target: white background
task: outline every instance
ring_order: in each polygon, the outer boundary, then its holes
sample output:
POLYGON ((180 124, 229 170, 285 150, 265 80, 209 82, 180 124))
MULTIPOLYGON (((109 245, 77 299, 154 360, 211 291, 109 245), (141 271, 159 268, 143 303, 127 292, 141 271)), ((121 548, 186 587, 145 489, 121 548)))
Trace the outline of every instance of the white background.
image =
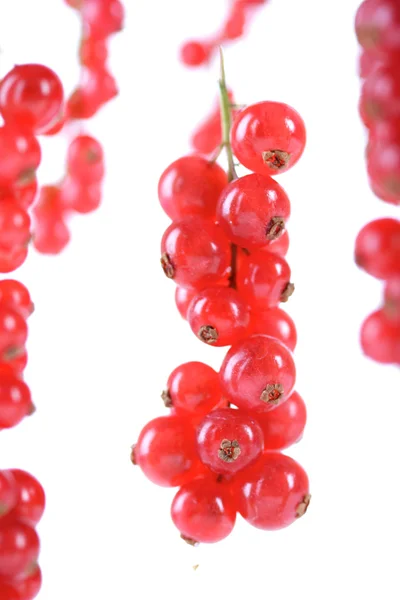
MULTIPOLYGON (((293 105, 305 118, 309 135, 307 152, 293 171, 279 178, 292 199, 293 215, 289 226, 292 242, 291 261, 297 290, 288 307, 298 326, 298 390, 308 403, 309 422, 303 441, 289 452, 309 470, 314 500, 306 517, 287 530, 273 533, 258 531, 239 519, 234 534, 220 544, 193 549, 181 542, 169 518, 169 504, 174 491, 155 487, 129 464, 129 450, 144 423, 164 411, 159 395, 172 368, 188 360, 206 360, 217 368, 225 351, 207 348, 197 341, 175 311, 172 283, 164 278, 159 267, 159 239, 168 222, 157 202, 156 187, 159 174, 171 161, 188 151, 188 134, 207 111, 216 94, 217 65, 192 73, 181 68, 176 57, 179 43, 188 36, 210 32, 220 20, 225 10, 224 0, 128 0, 126 31, 112 45, 112 65, 122 93, 89 127, 105 144, 109 164, 104 206, 95 214, 72 221, 73 241, 65 253, 55 259, 32 255, 18 275, 30 288, 37 309, 30 322, 28 379, 39 411, 15 430, 0 433, 1 466, 18 466, 32 471, 47 487, 48 507, 40 529, 43 549, 41 560, 45 578, 40 600, 187 598, 278 598, 282 600, 399 598, 397 545, 400 534, 399 486, 400 402, 398 369, 377 366, 360 356, 357 337, 360 319, 379 304, 381 287, 353 266, 352 255, 355 232, 370 218, 396 214, 396 210, 376 200, 368 188, 364 167, 364 134, 357 115, 356 45, 352 20, 359 0, 274 0, 259 13, 246 40, 226 50, 226 70, 238 101, 246 104, 263 99, 281 100, 293 105)), ((0 11, 1 74, 17 62, 44 62, 59 72, 70 91, 77 76, 78 21, 61 0, 2 0, 0 11)), ((53 181, 62 174, 64 143, 47 140, 41 181, 53 181)))

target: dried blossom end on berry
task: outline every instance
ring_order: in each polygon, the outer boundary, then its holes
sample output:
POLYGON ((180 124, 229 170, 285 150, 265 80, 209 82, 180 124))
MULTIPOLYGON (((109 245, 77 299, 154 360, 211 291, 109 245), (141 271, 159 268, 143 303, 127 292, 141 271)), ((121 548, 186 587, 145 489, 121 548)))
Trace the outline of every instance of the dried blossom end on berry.
POLYGON ((209 325, 206 325, 201 327, 198 333, 198 338, 202 341, 206 343, 211 345, 217 342, 219 337, 218 331, 213 327, 209 325))
POLYGON ((290 153, 280 150, 275 149, 273 150, 266 151, 262 153, 263 162, 267 165, 272 169, 278 171, 286 169, 289 163, 290 159, 290 153))
POLYGON ((136 466, 138 464, 136 456, 136 444, 133 444, 131 448, 131 453, 130 457, 132 464, 136 466))
POLYGON ((199 542, 191 538, 186 536, 183 534, 180 535, 180 536, 183 541, 189 545, 195 547, 199 545, 199 542))
POLYGON ((175 269, 167 253, 164 253, 161 258, 161 265, 165 274, 168 278, 173 279, 175 275, 175 269))
POLYGON ((297 519, 302 517, 303 516, 304 516, 307 511, 311 501, 311 495, 307 494, 299 504, 296 509, 296 517, 297 519))
POLYGON ((161 397, 163 401, 166 408, 171 408, 173 405, 172 399, 170 394, 169 391, 170 390, 164 390, 161 395, 161 397))
POLYGON ((287 302, 290 297, 291 297, 295 290, 295 285, 289 281, 283 290, 280 299, 281 302, 287 302))
POLYGON ((260 397, 261 401, 267 404, 272 405, 278 405, 280 400, 284 393, 284 387, 280 384, 269 384, 263 391, 260 397))
POLYGON ((231 440, 225 439, 222 440, 220 448, 218 452, 218 457, 225 462, 229 463, 233 462, 238 459, 238 458, 241 453, 240 443, 236 440, 231 440))
POLYGON ((285 220, 281 217, 277 216, 272 218, 267 227, 266 232, 266 236, 268 240, 272 241, 276 240, 284 234, 285 228, 285 220))

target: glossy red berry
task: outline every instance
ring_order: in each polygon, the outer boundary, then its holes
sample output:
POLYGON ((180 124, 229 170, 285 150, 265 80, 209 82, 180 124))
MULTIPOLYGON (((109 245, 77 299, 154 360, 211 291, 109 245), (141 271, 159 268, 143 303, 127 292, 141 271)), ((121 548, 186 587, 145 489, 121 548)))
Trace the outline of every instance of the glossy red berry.
POLYGON ((304 150, 306 139, 305 125, 299 114, 292 108, 286 104, 275 102, 261 102, 250 106, 239 112, 234 121, 231 132, 231 140, 233 151, 240 163, 252 171, 266 175, 275 175, 286 171, 298 161, 304 150))
POLYGON ((23 576, 29 576, 30 572, 38 557, 40 548, 38 535, 31 526, 22 522, 16 521, 12 523, 0 524, 0 577, 15 578, 23 576))
POLYGON ((194 41, 189 41, 182 46, 180 50, 180 57, 182 62, 187 66, 192 67, 196 67, 205 64, 209 60, 211 48, 205 44, 200 42, 194 41))
POLYGON ((0 379, 4 374, 9 375, 14 375, 19 378, 23 375, 23 372, 26 367, 28 361, 28 357, 27 352, 25 347, 20 347, 12 353, 6 354, 5 359, 0 362, 0 379))
POLYGON ((282 187, 270 177, 257 174, 250 174, 231 182, 221 194, 217 209, 217 219, 229 239, 236 244, 242 247, 253 249, 268 245, 272 241, 279 238, 283 234, 286 222, 290 215, 290 202, 282 187))
POLYGON ((227 487, 211 478, 204 479, 200 478, 187 484, 180 489, 173 500, 171 510, 172 520, 184 539, 190 543, 212 543, 220 541, 230 534, 235 524, 236 516, 233 500, 227 487))
POLYGON ((107 39, 92 37, 87 37, 82 39, 80 47, 79 54, 81 64, 91 69, 105 68, 104 67, 108 57, 107 39))
POLYGON ((381 62, 377 56, 372 52, 367 51, 363 50, 359 57, 359 68, 358 68, 360 79, 366 79, 379 65, 380 67, 381 62))
POLYGON ((30 181, 22 185, 15 186, 12 190, 12 194, 15 200, 19 205, 23 209, 27 210, 31 207, 35 200, 37 195, 38 189, 38 182, 36 177, 33 177, 30 181))
POLYGON ((295 384, 296 372, 292 354, 282 343, 275 339, 264 335, 256 335, 236 343, 227 354, 220 369, 220 379, 223 392, 234 404, 240 408, 252 410, 263 406, 265 410, 271 410, 289 397, 295 384))
POLYGON ((251 335, 256 334, 261 334, 270 336, 279 340, 292 351, 295 349, 297 341, 297 331, 293 319, 284 311, 277 307, 275 307, 261 312, 252 312, 249 331, 251 335))
POLYGON ((95 104, 99 108, 111 100, 118 95, 118 90, 115 78, 113 76, 106 68, 89 69, 85 68, 83 72, 81 85, 84 99, 90 106, 95 104))
POLYGON ((147 424, 141 432, 137 443, 134 448, 134 460, 141 468, 144 474, 155 484, 168 487, 181 485, 189 481, 199 474, 203 472, 204 468, 197 457, 195 433, 188 419, 175 415, 155 419, 147 424))
POLYGON ((297 392, 293 392, 287 400, 281 405, 271 411, 265 412, 260 409, 255 416, 262 430, 264 438, 264 448, 267 450, 282 450, 301 440, 306 423, 307 415, 305 403, 297 392))
POLYGON ((60 253, 69 243, 71 235, 67 223, 61 218, 56 220, 52 219, 44 220, 36 224, 34 231, 33 245, 38 252, 45 254, 55 255, 60 253))
POLYGON ((34 526, 38 524, 43 515, 45 507, 45 494, 43 488, 36 478, 27 472, 19 469, 11 469, 9 472, 15 481, 17 492, 17 502, 12 511, 12 517, 16 520, 20 520, 34 526))
POLYGON ((25 261, 27 257, 28 253, 28 249, 24 246, 20 247, 11 248, 0 248, 0 273, 9 273, 15 270, 21 266, 25 261))
POLYGON ((400 364, 400 322, 393 321, 387 316, 383 310, 378 310, 370 315, 363 323, 360 334, 361 344, 364 353, 370 358, 380 363, 387 364, 400 364))
POLYGON ((161 263, 165 274, 179 285, 198 288, 199 289, 221 283, 230 275, 230 266, 231 254, 229 242, 219 227, 208 221, 193 217, 171 224, 164 234, 161 245, 161 263))
POLYGON ((190 304, 193 299, 197 294, 196 290, 188 288, 177 286, 175 293, 175 299, 176 305, 180 314, 181 314, 182 318, 187 319, 187 315, 190 304))
MULTIPOLYGON (((17 581, 13 583, 13 588, 18 594, 18 600, 33 600, 38 595, 42 585, 42 575, 39 566, 37 566, 32 573, 23 579, 17 581)), ((1 596, 2 600, 4 598, 1 596)))
POLYGON ((356 240, 355 251, 355 258, 357 265, 373 276, 380 279, 387 279, 400 274, 400 221, 389 218, 385 218, 376 220, 366 225, 360 232, 356 240))
POLYGON ((400 322, 400 276, 392 278, 385 283, 384 296, 384 311, 386 316, 391 320, 395 321, 400 322))
POLYGON ((19 312, 7 306, 0 306, 0 360, 5 360, 10 359, 15 355, 16 351, 24 347, 27 339, 27 325, 25 320, 19 312))
POLYGON ((81 10, 82 18, 85 24, 89 29, 90 35, 97 38, 104 38, 109 36, 122 30, 124 21, 124 8, 120 0, 84 0, 81 10))
POLYGON ((28 245, 30 236, 30 227, 31 223, 30 218, 26 210, 19 205, 14 199, 10 198, 0 200, 0 239, 3 247, 14 248, 18 246, 28 245))
POLYGON ((400 117, 400 78, 397 73, 390 68, 385 66, 380 66, 373 71, 365 81, 362 90, 360 102, 360 113, 364 124, 368 127, 372 125, 375 121, 381 121, 391 119, 395 119, 400 117))
POLYGON ((205 417, 197 429, 197 438, 198 450, 200 458, 214 472, 225 475, 231 475, 250 465, 261 453, 263 449, 263 435, 260 427, 255 419, 242 411, 229 408, 214 411, 205 417))
POLYGON ((71 178, 76 180, 83 184, 90 184, 97 183, 103 179, 104 175, 104 153, 101 144, 93 137, 86 135, 78 135, 70 144, 67 153, 67 170, 71 178))
POLYGON ((178 413, 195 413, 199 415, 203 415, 209 412, 218 404, 221 399, 221 390, 218 374, 209 366, 200 362, 189 362, 181 365, 172 372, 167 383, 167 389, 163 394, 163 398, 167 406, 171 407, 178 413))
POLYGON ((395 204, 400 204, 400 134, 398 140, 392 143, 388 142, 372 143, 367 159, 368 173, 371 180, 373 189, 375 189, 380 197, 386 201, 395 204))
POLYGON ((357 12, 356 17, 355 25, 357 37, 359 42, 366 50, 380 54, 384 56, 394 51, 400 51, 400 7, 397 0, 365 0, 360 6, 357 12))
POLYGON ((198 293, 192 301, 190 305, 187 317, 190 326, 194 334, 202 341, 210 345, 219 346, 231 345, 245 336, 248 330, 250 319, 250 314, 246 304, 241 298, 237 291, 231 288, 219 287, 221 288, 208 288, 198 293))
POLYGON ((270 452, 265 454, 249 469, 238 476, 237 487, 237 500, 239 513, 252 525, 258 528, 268 530, 275 530, 288 526, 305 513, 310 501, 308 476, 301 466, 291 458, 279 453, 270 452))
POLYGON ((185 156, 172 163, 162 174, 158 186, 158 195, 162 208, 172 220, 179 220, 189 216, 199 216, 205 218, 215 218, 216 208, 218 199, 228 182, 226 173, 216 162, 210 162, 201 156, 185 156))
POLYGON ((60 198, 62 203, 66 209, 75 211, 81 214, 86 214, 94 211, 98 209, 102 200, 102 188, 100 183, 95 183, 87 185, 69 177, 67 177, 63 182, 61 188, 61 194, 60 198))
POLYGON ((17 500, 17 492, 14 478, 12 476, 9 472, 4 470, 0 472, 0 524, 1 522, 1 518, 10 513, 10 512, 15 505, 17 500))
POLYGON ((22 283, 13 279, 4 279, 0 281, 0 305, 7 306, 19 312, 25 319, 29 317, 33 310, 33 304, 28 290, 22 283))
POLYGON ((0 128, 0 183, 24 185, 33 181, 35 176, 35 172, 39 165, 41 160, 41 150, 38 142, 32 134, 18 129, 12 125, 6 125, 0 128))
POLYGON ((33 405, 29 388, 17 375, 2 373, 0 380, 0 429, 10 428, 16 426, 21 420, 32 412, 33 405))
POLYGON ((254 310, 261 311, 275 306, 280 302, 286 302, 294 290, 294 286, 290 282, 291 273, 289 265, 283 257, 271 252, 264 252, 260 251, 244 258, 239 271, 237 279, 239 292, 243 298, 254 310))
POLYGON ((5 122, 23 123, 38 134, 57 119, 61 111, 63 103, 63 88, 59 77, 48 67, 38 64, 16 65, 3 79, 0 88, 0 110, 5 122))

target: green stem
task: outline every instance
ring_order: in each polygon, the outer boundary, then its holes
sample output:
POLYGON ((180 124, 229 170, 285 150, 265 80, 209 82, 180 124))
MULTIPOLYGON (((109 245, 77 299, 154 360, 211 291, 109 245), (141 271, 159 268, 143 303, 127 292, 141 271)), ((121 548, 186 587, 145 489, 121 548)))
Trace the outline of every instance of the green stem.
POLYGON ((226 84, 224 60, 222 49, 220 47, 220 78, 219 82, 220 94, 221 119, 222 131, 222 145, 226 151, 228 163, 228 177, 229 181, 237 179, 232 150, 230 143, 230 133, 232 122, 232 113, 231 104, 226 84))

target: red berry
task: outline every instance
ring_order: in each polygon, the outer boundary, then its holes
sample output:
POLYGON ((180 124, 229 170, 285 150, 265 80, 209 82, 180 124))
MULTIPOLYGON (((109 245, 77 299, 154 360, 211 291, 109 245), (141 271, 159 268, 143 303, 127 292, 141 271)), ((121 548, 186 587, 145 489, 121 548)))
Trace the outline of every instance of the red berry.
POLYGON ((45 136, 54 136, 62 131, 66 123, 66 114, 64 110, 57 118, 57 120, 53 121, 51 125, 42 132, 41 134, 45 136))
POLYGON ((392 119, 396 119, 400 117, 400 76, 390 68, 385 66, 381 66, 373 71, 365 81, 362 89, 360 103, 360 114, 365 125, 369 127, 376 121, 392 119))
POLYGON ((394 321, 400 322, 400 276, 394 278, 389 280, 385 283, 384 298, 385 301, 384 306, 384 311, 386 316, 390 319, 394 321))
POLYGON ((17 500, 17 495, 15 482, 10 472, 2 470, 4 471, 0 471, 0 519, 10 512, 15 505, 17 500))
POLYGON ((207 161, 204 157, 194 156, 185 156, 172 163, 161 176, 158 186, 158 195, 162 208, 172 220, 179 220, 189 216, 196 216, 215 219, 216 207, 218 199, 228 182, 226 173, 217 163, 207 161))
POLYGON ((400 7, 397 0, 365 0, 360 6, 357 12, 355 24, 357 37, 360 44, 367 50, 383 54, 383 55, 395 51, 400 51, 400 7))
POLYGON ((16 375, 3 373, 0 379, 0 429, 10 428, 16 426, 21 420, 32 412, 33 406, 30 391, 27 385, 20 379, 16 375))
POLYGON ((187 484, 180 489, 173 500, 171 510, 172 520, 184 539, 190 543, 212 543, 220 541, 229 535, 233 529, 236 518, 236 512, 233 505, 233 500, 227 487, 211 479, 198 479, 187 484))
POLYGON ((263 406, 267 410, 271 410, 290 396, 295 383, 296 373, 294 362, 290 351, 276 339, 262 335, 256 335, 236 343, 228 352, 221 367, 220 375, 222 390, 237 407, 245 409, 255 409, 263 406))
POLYGON ((182 46, 180 50, 180 58, 183 63, 187 66, 192 67, 196 67, 205 64, 209 60, 210 56, 210 52, 211 48, 204 44, 200 42, 194 41, 189 41, 182 46))
POLYGON ((291 271, 289 266, 283 257, 271 252, 265 252, 259 251, 243 259, 238 274, 238 289, 244 300, 250 304, 252 308, 258 311, 266 310, 267 308, 276 306, 280 302, 286 302, 295 288, 290 282, 291 271))
POLYGON ((265 250, 279 255, 283 257, 288 253, 289 247, 290 242, 289 237, 287 230, 285 230, 281 236, 277 239, 273 241, 267 246, 266 246, 260 250, 265 250))
POLYGON ((34 529, 26 523, 15 521, 16 522, 0 525, 0 576, 11 578, 16 578, 24 575, 29 576, 32 568, 36 562, 38 557, 40 548, 38 536, 34 529))
POLYGON ((61 193, 61 201, 65 208, 82 214, 86 214, 94 211, 98 209, 102 200, 102 189, 101 184, 95 183, 88 185, 83 184, 76 180, 68 177, 62 182, 61 193))
POLYGON ((172 406, 177 413, 195 413, 201 415, 207 414, 210 411, 218 404, 221 398, 221 391, 218 374, 209 366, 200 362, 189 362, 181 365, 172 372, 167 383, 167 390, 162 394, 167 406, 172 406))
POLYGON ((281 236, 285 228, 285 223, 290 215, 290 202, 282 187, 276 182, 272 178, 257 174, 251 174, 231 182, 221 194, 217 209, 217 217, 219 223, 231 241, 240 246, 251 249, 263 247, 281 236))
POLYGON ((2 305, 0 308, 0 360, 12 359, 16 352, 25 346, 28 331, 26 322, 19 312, 7 306, 2 305))
POLYGON ((307 416, 305 403, 297 392, 293 392, 289 398, 281 405, 271 411, 265 412, 259 412, 255 417, 261 428, 264 436, 264 446, 266 450, 282 450, 297 442, 301 439, 306 423, 307 416))
POLYGON ((263 449, 263 434, 256 420, 247 414, 230 408, 226 408, 214 411, 205 417, 199 426, 197 432, 197 440, 199 455, 204 464, 217 473, 225 475, 233 474, 248 466, 260 455, 263 449))
POLYGON ((310 501, 308 477, 302 467, 291 458, 281 454, 271 452, 263 455, 261 459, 250 468, 238 476, 237 487, 237 500, 239 513, 252 525, 258 528, 268 530, 275 530, 288 526, 305 513, 310 501))
POLYGON ((202 341, 208 344, 216 346, 222 346, 231 345, 245 336, 247 332, 250 320, 250 315, 247 307, 236 290, 229 288, 222 288, 209 288, 204 290, 194 297, 190 305, 187 317, 190 326, 197 337, 202 341))
POLYGON ((239 112, 234 121, 231 132, 231 140, 233 151, 240 163, 251 170, 264 175, 274 175, 286 171, 298 161, 304 150, 306 139, 305 125, 299 114, 292 108, 286 104, 275 102, 261 102, 250 106, 239 112))
POLYGON ((66 103, 66 121, 77 119, 88 119, 94 116, 101 107, 97 99, 90 95, 79 85, 71 94, 66 103))
POLYGON ((360 232, 356 240, 355 249, 355 258, 357 265, 373 276, 380 279, 387 279, 400 274, 400 221, 389 218, 385 218, 376 220, 366 225, 360 232))
POLYGON ((0 200, 0 239, 3 247, 14 248, 18 246, 28 245, 30 236, 30 218, 26 210, 20 207, 20 206, 16 201, 11 198, 0 200))
MULTIPOLYGON (((18 600, 32 600, 38 595, 42 585, 42 575, 39 566, 36 567, 33 572, 25 578, 17 581, 13 583, 13 587, 18 594, 18 600)), ((1 596, 2 600, 4 598, 1 596)))
POLYGON ((17 129, 12 125, 6 125, 0 128, 0 182, 15 184, 15 182, 22 186, 33 181, 35 172, 39 165, 41 160, 41 150, 38 142, 34 136, 28 132, 23 132, 17 129))
POLYGON ((12 511, 12 518, 16 520, 20 520, 33 526, 37 526, 43 515, 45 507, 45 494, 42 486, 32 475, 22 470, 16 469, 12 469, 8 471, 15 481, 17 492, 17 502, 12 511))
POLYGON ((15 186, 12 191, 12 195, 21 208, 27 210, 31 207, 35 200, 37 195, 38 187, 38 182, 35 176, 31 181, 23 185, 15 186))
POLYGON ((85 100, 91 105, 96 103, 99 108, 111 100, 118 95, 118 90, 116 82, 113 76, 108 72, 106 68, 98 68, 96 69, 84 69, 82 77, 82 88, 85 100))
POLYGON ((368 52, 364 50, 361 53, 359 57, 359 75, 361 79, 366 79, 377 67, 381 65, 381 62, 377 56, 372 52, 368 52))
POLYGON ((161 417, 153 420, 144 427, 134 448, 134 461, 139 465, 146 476, 155 484, 168 487, 182 485, 202 473, 204 469, 197 456, 195 434, 189 419, 173 415, 175 416, 161 417))
POLYGON ((70 240, 70 231, 66 222, 62 219, 55 220, 53 219, 49 219, 36 224, 33 243, 35 248, 39 253, 52 255, 59 254, 68 244, 70 240))
POLYGON ((229 242, 219 227, 208 221, 193 217, 171 224, 164 234, 161 246, 161 263, 167 277, 172 278, 178 285, 201 288, 221 283, 229 277, 231 252, 229 242))
POLYGON ((91 36, 98 38, 104 38, 109 36, 122 30, 124 21, 124 8, 120 0, 84 0, 81 11, 83 20, 85 24, 89 29, 91 36))
POLYGON ((197 293, 195 290, 188 288, 177 286, 175 293, 175 299, 176 305, 183 319, 187 319, 187 315, 190 304, 193 299, 197 293))
POLYGON ((25 600, 19 593, 15 586, 5 582, 0 581, 0 596, 1 600, 25 600))
POLYGON ((244 33, 245 23, 246 25, 245 10, 239 2, 233 5, 232 11, 224 26, 223 30, 221 35, 222 39, 233 40, 240 38, 244 33))
POLYGON ((297 333, 295 325, 291 317, 285 312, 277 307, 261 312, 255 312, 251 314, 250 329, 249 331, 251 335, 256 334, 261 334, 270 336, 279 340, 292 351, 295 349, 297 341, 297 333))
POLYGON ((108 57, 107 41, 103 38, 87 37, 82 39, 79 52, 80 60, 81 64, 93 70, 104 68, 108 57))
POLYGON ((6 355, 6 360, 0 361, 0 379, 4 375, 14 375, 19 378, 23 375, 23 371, 25 370, 28 360, 28 356, 25 347, 20 347, 7 357, 6 355))
POLYGON ((400 135, 398 141, 394 143, 384 142, 372 143, 367 159, 368 172, 372 182, 372 187, 378 191, 378 195, 383 197, 385 200, 395 204, 400 204, 400 135))
POLYGON ((79 135, 70 143, 67 154, 67 167, 70 177, 79 181, 80 183, 87 184, 97 183, 103 179, 104 173, 104 154, 101 144, 93 137, 86 135, 79 135))
POLYGON ((361 329, 361 345, 364 353, 370 358, 380 363, 389 364, 400 364, 400 323, 389 319, 383 310, 378 310, 370 315, 364 322, 361 329))
POLYGON ((56 120, 61 111, 63 103, 63 89, 61 81, 53 71, 44 65, 34 64, 16 65, 2 80, 0 90, 0 110, 5 122, 23 123, 38 134, 56 120))
POLYGON ((28 249, 24 246, 23 247, 7 248, 0 248, 0 273, 9 273, 15 270, 21 266, 25 262, 28 253, 28 249))
POLYGON ((1 305, 10 307, 20 313, 25 319, 29 317, 33 310, 33 304, 29 292, 25 286, 18 281, 11 279, 5 279, 0 281, 0 303, 1 305))

